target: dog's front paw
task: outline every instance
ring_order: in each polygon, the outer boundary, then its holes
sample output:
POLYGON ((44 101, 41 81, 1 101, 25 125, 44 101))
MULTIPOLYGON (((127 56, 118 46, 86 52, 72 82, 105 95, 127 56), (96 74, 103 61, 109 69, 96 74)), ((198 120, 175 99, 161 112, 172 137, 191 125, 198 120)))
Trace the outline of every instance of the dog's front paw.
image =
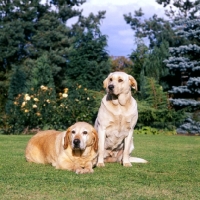
POLYGON ((91 168, 84 168, 84 172, 82 173, 93 173, 95 171, 91 168))
POLYGON ((126 167, 132 167, 132 164, 130 163, 123 163, 123 166, 126 167))
POLYGON ((103 163, 97 163, 97 167, 105 167, 105 164, 103 163))
POLYGON ((77 170, 76 168, 76 172, 75 170, 76 174, 81 174, 92 173, 95 171, 93 169, 85 168, 78 168, 77 170))
POLYGON ((78 174, 83 174, 83 169, 81 168, 79 168, 75 170, 75 173, 78 174))

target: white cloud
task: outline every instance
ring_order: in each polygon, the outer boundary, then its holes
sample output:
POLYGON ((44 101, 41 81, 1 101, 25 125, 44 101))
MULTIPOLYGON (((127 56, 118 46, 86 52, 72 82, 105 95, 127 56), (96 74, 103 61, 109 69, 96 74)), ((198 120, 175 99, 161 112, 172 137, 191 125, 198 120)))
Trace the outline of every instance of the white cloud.
POLYGON ((83 9, 83 14, 86 16, 92 12, 97 15, 98 11, 106 10, 106 18, 102 22, 101 29, 102 33, 108 36, 108 50, 110 55, 119 56, 126 56, 130 54, 135 47, 134 42, 134 33, 130 26, 125 21, 123 15, 130 13, 134 14, 134 11, 141 8, 145 14, 146 18, 148 18, 155 14, 159 16, 163 16, 164 12, 164 8, 160 5, 155 2, 155 0, 101 0, 103 1, 97 0, 89 0, 80 7, 83 9))

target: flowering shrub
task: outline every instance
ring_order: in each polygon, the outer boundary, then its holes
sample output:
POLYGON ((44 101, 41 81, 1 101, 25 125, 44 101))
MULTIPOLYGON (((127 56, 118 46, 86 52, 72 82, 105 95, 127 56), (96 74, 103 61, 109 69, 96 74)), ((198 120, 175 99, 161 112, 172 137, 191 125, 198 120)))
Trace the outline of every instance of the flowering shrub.
POLYGON ((93 118, 96 113, 93 112, 96 104, 95 97, 92 92, 88 91, 87 88, 82 88, 82 85, 77 85, 72 89, 64 88, 63 92, 58 94, 57 98, 52 95, 53 89, 45 86, 41 86, 36 92, 33 88, 29 94, 19 94, 15 99, 13 103, 15 105, 12 113, 8 117, 8 126, 9 128, 5 131, 8 133, 17 134, 22 133, 25 129, 30 131, 32 129, 62 129, 62 130, 67 128, 73 123, 77 121, 86 121, 93 124, 93 118))

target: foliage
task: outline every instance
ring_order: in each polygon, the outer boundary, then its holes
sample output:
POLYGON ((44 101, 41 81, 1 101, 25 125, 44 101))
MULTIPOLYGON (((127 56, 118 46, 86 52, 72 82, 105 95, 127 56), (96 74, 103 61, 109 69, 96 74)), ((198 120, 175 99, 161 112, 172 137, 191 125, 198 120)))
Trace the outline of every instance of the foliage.
POLYGON ((113 199, 117 200, 144 199, 172 199, 176 200, 180 199, 187 200, 185 199, 195 200, 199 199, 199 183, 200 175, 199 171, 200 161, 199 157, 200 141, 200 137, 185 137, 179 136, 153 135, 141 135, 135 134, 134 139, 135 148, 132 155, 143 158, 150 162, 146 164, 138 164, 134 163, 132 167, 128 168, 122 166, 118 163, 106 163, 106 168, 95 168, 93 174, 78 175, 73 172, 62 170, 57 170, 53 167, 49 165, 45 165, 25 162, 24 151, 28 141, 32 136, 23 135, 17 136, 13 135, 9 136, 4 135, 0 135, 0 189, 1 187, 0 199, 5 200, 23 200, 27 199, 34 200, 34 199, 41 200, 47 199, 50 200, 57 199, 61 200, 68 199, 72 200, 89 199, 98 200, 113 199))
POLYGON ((166 92, 163 92, 163 90, 162 86, 159 85, 154 78, 150 78, 143 76, 142 79, 143 79, 143 83, 141 87, 141 95, 143 100, 144 98, 147 103, 152 107, 156 109, 161 108, 167 108, 168 106, 168 97, 166 92))
POLYGON ((22 66, 15 67, 13 72, 11 78, 8 94, 8 99, 6 105, 6 112, 8 113, 12 113, 14 104, 13 103, 18 95, 24 93, 29 93, 33 90, 37 91, 40 87, 42 85, 52 88, 51 95, 54 100, 56 98, 56 94, 54 81, 52 71, 49 60, 47 55, 43 55, 36 60, 29 59, 25 60, 22 66))
POLYGON ((31 90, 31 93, 27 94, 22 93, 18 95, 15 99, 13 109, 11 114, 6 118, 3 126, 1 132, 8 134, 16 134, 24 132, 25 133, 29 132, 34 129, 65 129, 77 121, 86 121, 92 124, 94 121, 94 117, 96 114, 98 105, 97 107, 96 103, 94 93, 90 91, 86 88, 82 88, 82 86, 78 85, 74 86, 74 90, 70 90, 67 88, 64 89, 63 93, 59 93, 59 97, 55 99, 53 95, 54 91, 53 89, 43 85, 37 90, 31 90))
POLYGON ((144 63, 146 58, 148 55, 148 47, 145 45, 143 40, 140 39, 136 40, 136 43, 137 47, 135 51, 134 49, 130 56, 130 58, 133 63, 132 73, 135 79, 136 79, 138 83, 138 87, 140 90, 140 86, 142 83, 140 79, 140 75, 143 68, 144 63))
MULTIPOLYGON (((198 110, 199 104, 199 100, 198 100, 200 92, 199 89, 199 82, 200 70, 199 65, 200 59, 199 61, 200 49, 200 41, 198 36, 199 34, 199 17, 193 12, 197 7, 197 5, 194 9, 189 5, 190 1, 184 3, 188 4, 185 8, 188 14, 183 15, 178 17, 174 21, 174 25, 175 23, 177 29, 176 34, 184 38, 188 41, 185 45, 182 45, 178 47, 172 47, 169 49, 170 53, 170 57, 164 61, 171 72, 175 74, 179 77, 179 81, 178 85, 172 87, 172 88, 169 92, 172 98, 171 101, 172 105, 177 109, 181 109, 185 107, 193 107, 193 112, 195 106, 198 110), (190 11, 193 13, 191 15, 190 11)), ((185 1, 181 1, 182 4, 185 1)))
POLYGON ((181 110, 177 112, 173 109, 170 106, 167 93, 163 91, 162 87, 152 78, 150 78, 144 77, 144 88, 141 88, 142 94, 142 100, 138 101, 138 108, 139 116, 138 121, 136 127, 140 129, 144 126, 148 126, 153 127, 159 129, 171 130, 172 131, 183 122, 185 115, 183 110, 181 110))
POLYGON ((138 129, 134 130, 134 134, 150 135, 159 135, 157 134, 166 135, 175 135, 177 134, 175 130, 166 130, 153 128, 149 126, 144 126, 140 129, 138 129))
POLYGON ((47 1, 44 3, 38 0, 34 1, 23 0, 21 1, 0 1, 0 87, 2 85, 0 97, 2 107, 5 107, 5 102, 9 95, 9 101, 12 101, 14 97, 22 92, 30 93, 27 80, 32 84, 49 86, 45 83, 40 83, 35 76, 41 70, 44 72, 46 70, 51 81, 53 83, 57 93, 61 92, 66 87, 72 87, 75 83, 91 89, 100 90, 103 78, 109 73, 110 66, 108 60, 108 55, 105 49, 107 42, 106 36, 100 32, 100 21, 105 18, 105 11, 99 12, 97 15, 91 14, 87 17, 82 17, 82 12, 77 8, 86 1, 82 0, 62 1, 47 1), (21 80, 18 86, 23 88, 17 89, 13 84, 15 76, 23 76, 23 79, 26 79, 26 83, 21 80), (74 17, 78 17, 78 22, 71 27, 66 26, 68 20, 74 17), (47 58, 42 58, 43 55, 47 58), (15 75, 18 74, 23 73, 20 75, 15 75))
POLYGON ((193 135, 200 135, 200 121, 194 121, 193 119, 189 118, 188 118, 182 123, 184 124, 182 124, 178 127, 176 131, 178 131, 176 132, 180 134, 193 135))
POLYGON ((111 63, 111 71, 127 71, 131 70, 128 68, 133 68, 133 63, 130 59, 123 56, 112 56, 110 57, 111 63))
POLYGON ((107 45, 107 37, 101 33, 100 28, 101 20, 105 18, 105 11, 100 11, 96 16, 91 13, 87 18, 80 16, 78 21, 73 27, 72 33, 74 40, 72 44, 72 48, 69 53, 67 70, 65 72, 65 82, 63 82, 64 87, 69 87, 75 83, 80 84, 84 87, 87 87, 88 89, 100 91, 102 87, 102 80, 109 74, 110 70, 110 64, 108 61, 108 54, 105 49, 107 45))
POLYGON ((152 49, 156 46, 160 46, 162 44, 163 40, 168 41, 169 45, 169 46, 176 45, 180 44, 181 40, 178 36, 174 34, 174 31, 169 21, 163 18, 159 17, 155 14, 150 18, 146 20, 143 12, 141 8, 139 8, 139 10, 134 11, 134 15, 130 14, 132 13, 126 14, 125 13, 124 18, 127 24, 130 24, 131 27, 135 33, 135 37, 138 38, 142 39, 148 38, 149 40, 149 48, 152 49))
POLYGON ((199 4, 199 0, 194 0, 196 1, 190 0, 172 0, 174 1, 168 0, 156 0, 156 2, 168 8, 168 9, 165 10, 166 17, 167 16, 172 19, 176 19, 184 17, 189 17, 193 18, 195 14, 197 14, 199 9, 198 9, 197 5, 199 4))
POLYGON ((174 130, 183 122, 185 118, 185 114, 183 110, 177 111, 173 110, 175 109, 165 108, 160 108, 158 109, 154 108, 150 105, 144 101, 140 101, 139 103, 138 101, 138 108, 139 116, 138 121, 136 125, 136 129, 140 129, 144 126, 147 126, 152 127, 157 129, 161 129, 173 131, 174 130))
POLYGON ((1 1, 0 4, 0 71, 1 77, 0 85, 4 85, 4 93, 7 98, 9 82, 9 78, 12 79, 12 71, 18 70, 14 68, 19 67, 19 71, 23 71, 22 68, 27 59, 35 60, 45 53, 50 52, 48 59, 52 68, 53 76, 57 83, 59 83, 64 70, 66 67, 66 57, 68 53, 68 49, 71 43, 70 30, 65 24, 67 20, 74 16, 78 16, 82 12, 71 9, 74 1, 67 2, 61 5, 61 1, 60 1, 56 11, 52 9, 53 5, 47 2, 43 5, 40 0, 31 1, 25 0, 21 1, 1 1), (66 8, 68 11, 65 16, 61 15, 66 8))

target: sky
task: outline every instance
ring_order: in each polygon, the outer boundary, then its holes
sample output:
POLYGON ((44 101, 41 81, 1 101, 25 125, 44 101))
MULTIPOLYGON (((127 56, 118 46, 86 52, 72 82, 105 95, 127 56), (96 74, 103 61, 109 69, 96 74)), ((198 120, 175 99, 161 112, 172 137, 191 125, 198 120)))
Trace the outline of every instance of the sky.
POLYGON ((88 16, 90 12, 96 14, 100 11, 105 10, 106 12, 105 19, 103 20, 100 28, 102 33, 103 34, 108 36, 108 45, 107 50, 110 56, 126 56, 130 55, 135 48, 134 32, 124 19, 123 15, 130 13, 134 14, 134 11, 141 8, 145 14, 145 18, 149 19, 148 18, 153 16, 153 14, 157 14, 159 17, 164 16, 164 10, 163 6, 158 4, 155 0, 88 0, 78 9, 83 9, 83 15, 88 16))

